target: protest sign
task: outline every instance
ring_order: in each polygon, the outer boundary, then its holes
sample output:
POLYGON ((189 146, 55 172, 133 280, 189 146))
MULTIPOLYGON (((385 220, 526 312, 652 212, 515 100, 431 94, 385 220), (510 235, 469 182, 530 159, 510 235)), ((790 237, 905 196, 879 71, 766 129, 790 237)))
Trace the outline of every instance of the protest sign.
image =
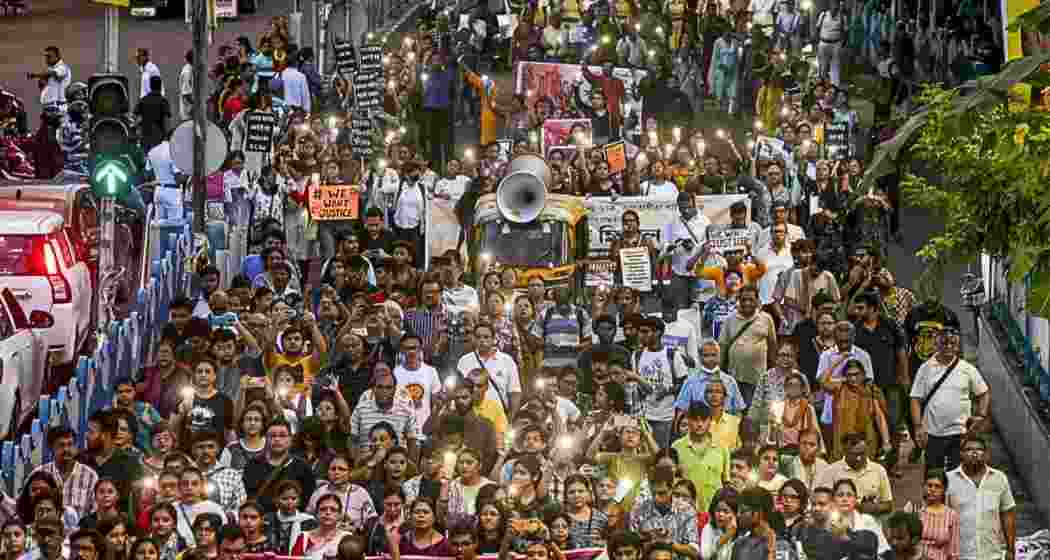
POLYGON ((352 43, 348 42, 335 43, 334 49, 335 53, 336 66, 339 73, 346 77, 354 75, 358 69, 358 64, 354 47, 352 43))
MULTIPOLYGON (((590 107, 591 100, 590 93, 591 89, 599 86, 585 79, 581 65, 533 62, 519 62, 514 68, 515 94, 525 96, 524 104, 532 117, 537 109, 537 101, 543 99, 549 101, 553 114, 558 114, 565 118, 585 118, 584 110, 590 107)), ((634 123, 624 134, 630 138, 641 135, 643 100, 639 85, 648 74, 646 69, 614 68, 611 75, 623 83, 624 89, 620 110, 623 123, 634 123)), ((604 72, 601 66, 588 66, 590 73, 597 76, 604 72)))
POLYGON ((373 73, 377 73, 382 74, 383 70, 382 59, 383 51, 381 46, 364 46, 360 48, 360 58, 359 71, 366 74, 373 73))
POLYGON ((755 160, 782 160, 786 159, 785 145, 783 140, 767 136, 761 135, 755 139, 754 156, 755 160))
POLYGON ((643 246, 621 249, 619 256, 624 286, 632 288, 640 292, 648 292, 652 290, 652 265, 648 247, 643 246))
MULTIPOLYGON (((676 196, 663 197, 619 197, 615 201, 610 198, 592 198, 586 201, 589 231, 588 260, 590 264, 585 273, 585 286, 601 285, 604 277, 595 272, 596 276, 592 277, 592 271, 604 271, 604 266, 612 267, 614 263, 609 251, 612 241, 622 235, 622 214, 631 209, 639 215, 641 237, 653 239, 658 247, 662 246, 665 226, 678 219, 678 212, 676 196)), ((734 202, 743 201, 750 207, 750 198, 746 195, 711 195, 695 197, 697 206, 712 224, 730 224, 729 208, 734 202)))
POLYGON ((849 121, 843 120, 837 120, 825 125, 824 136, 824 146, 826 159, 831 160, 843 160, 851 157, 851 133, 849 121))
POLYGON ((275 129, 277 124, 277 115, 274 113, 258 111, 250 111, 245 116, 245 130, 244 152, 250 152, 267 153, 270 151, 275 129))
POLYGON ((364 158, 371 158, 374 154, 373 135, 373 131, 371 119, 355 115, 351 119, 351 125, 350 144, 355 157, 364 158))
POLYGON ((575 145, 580 146, 592 146, 593 140, 591 123, 590 119, 547 119, 542 125, 542 148, 557 146, 575 145))
POLYGON ((382 73, 366 73, 363 69, 354 76, 353 81, 355 96, 355 104, 357 108, 373 108, 382 106, 383 96, 383 77, 382 73))
POLYGON ((626 168, 627 157, 626 152, 626 147, 623 141, 605 145, 605 154, 609 169, 610 174, 622 173, 626 168))
POLYGON ((311 218, 316 221, 339 220, 352 220, 358 218, 359 202, 359 187, 352 185, 320 185, 311 190, 309 200, 309 210, 311 218))
POLYGON ((733 250, 742 250, 750 239, 750 235, 749 230, 745 229, 727 228, 712 227, 707 229, 709 245, 713 251, 720 253, 733 250))
POLYGON ((214 14, 216 18, 233 19, 238 17, 238 0, 214 0, 214 14))

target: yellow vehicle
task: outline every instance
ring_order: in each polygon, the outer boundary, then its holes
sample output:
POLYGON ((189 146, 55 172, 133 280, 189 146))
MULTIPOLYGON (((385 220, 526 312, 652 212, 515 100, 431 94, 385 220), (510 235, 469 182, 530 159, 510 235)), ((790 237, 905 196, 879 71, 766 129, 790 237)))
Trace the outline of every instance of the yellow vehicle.
POLYGON ((471 269, 480 275, 489 270, 514 268, 519 284, 514 288, 525 288, 529 278, 539 275, 548 287, 567 286, 582 294, 584 263, 588 253, 588 234, 587 213, 581 199, 574 196, 547 194, 546 187, 550 180, 550 171, 543 159, 533 155, 524 155, 516 158, 509 164, 507 172, 496 193, 482 196, 475 206, 470 259, 471 269))

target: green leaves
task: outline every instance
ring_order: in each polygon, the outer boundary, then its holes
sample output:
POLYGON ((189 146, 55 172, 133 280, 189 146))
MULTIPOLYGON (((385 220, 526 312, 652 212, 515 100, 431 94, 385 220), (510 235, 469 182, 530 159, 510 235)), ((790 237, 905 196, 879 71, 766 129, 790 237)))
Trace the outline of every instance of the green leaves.
POLYGON ((977 92, 962 98, 958 91, 929 86, 919 95, 925 109, 909 118, 891 139, 879 146, 864 180, 872 183, 884 174, 893 172, 905 158, 923 162, 923 173, 908 173, 902 180, 903 197, 913 204, 930 210, 945 220, 944 231, 930 239, 916 254, 928 262, 971 261, 982 253, 1011 258, 1010 278, 1019 281, 1035 271, 1040 280, 1033 285, 1030 311, 1042 315, 1050 313, 1050 166, 1050 113, 1007 108, 1006 94, 1013 83, 1028 76, 1050 57, 1044 56, 1018 60, 996 76, 981 80, 977 92))

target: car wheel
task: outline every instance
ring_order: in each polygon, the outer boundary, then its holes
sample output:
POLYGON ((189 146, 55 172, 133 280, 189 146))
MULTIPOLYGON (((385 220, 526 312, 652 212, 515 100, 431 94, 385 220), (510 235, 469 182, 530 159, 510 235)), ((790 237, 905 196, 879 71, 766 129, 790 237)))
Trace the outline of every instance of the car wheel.
POLYGON ((21 397, 20 392, 16 389, 14 400, 14 405, 11 412, 11 416, 9 421, 9 425, 5 439, 11 440, 15 440, 15 437, 18 432, 21 403, 21 397))

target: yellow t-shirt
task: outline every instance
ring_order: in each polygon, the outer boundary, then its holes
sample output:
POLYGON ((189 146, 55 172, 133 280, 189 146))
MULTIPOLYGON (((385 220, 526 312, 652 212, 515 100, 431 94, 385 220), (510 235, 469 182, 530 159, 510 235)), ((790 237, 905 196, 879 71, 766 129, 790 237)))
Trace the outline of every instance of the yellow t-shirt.
POLYGON ((731 451, 740 448, 742 444, 739 433, 739 428, 741 420, 739 416, 727 413, 723 413, 719 422, 712 422, 710 429, 714 442, 719 446, 727 449, 731 451))
POLYGON ((506 433, 508 425, 507 417, 500 403, 490 399, 486 399, 474 405, 474 411, 478 416, 489 420, 493 425, 497 441, 501 444, 506 433))

